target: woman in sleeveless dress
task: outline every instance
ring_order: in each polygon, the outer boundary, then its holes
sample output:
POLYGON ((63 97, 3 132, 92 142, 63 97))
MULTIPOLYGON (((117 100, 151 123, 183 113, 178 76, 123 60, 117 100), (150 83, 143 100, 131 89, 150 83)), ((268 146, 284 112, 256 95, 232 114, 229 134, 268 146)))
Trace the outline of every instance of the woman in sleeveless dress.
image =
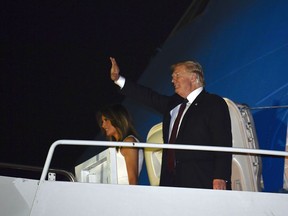
MULTIPOLYGON (((98 113, 97 117, 99 125, 103 132, 110 141, 131 142, 140 142, 137 138, 137 133, 133 125, 131 117, 125 107, 119 104, 108 106, 101 109, 98 113)), ((143 161, 143 150, 133 147, 117 147, 117 166, 118 184, 129 184, 134 185, 138 184, 138 177, 140 173, 142 167, 143 161)))

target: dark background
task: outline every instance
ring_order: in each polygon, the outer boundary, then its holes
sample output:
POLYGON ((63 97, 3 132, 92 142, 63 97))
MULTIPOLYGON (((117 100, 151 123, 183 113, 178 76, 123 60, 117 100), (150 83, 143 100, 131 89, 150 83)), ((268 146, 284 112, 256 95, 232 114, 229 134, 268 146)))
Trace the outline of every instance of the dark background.
MULTIPOLYGON (((192 0, 157 0, 153 1, 129 0, 121 1, 81 0, 46 1, 38 0, 25 1, 17 0, 1 0, 1 8, 1 99, 1 129, 0 162, 43 166, 50 145, 55 141, 61 139, 75 139, 94 140, 99 134, 99 129, 96 124, 95 113, 100 106, 111 103, 121 103, 124 97, 118 94, 116 88, 109 77, 110 64, 109 56, 116 57, 120 65, 122 74, 131 79, 137 81, 152 57, 157 53, 177 23, 191 4, 192 0)), ((68 153, 59 149, 51 166, 58 168, 69 168, 86 148, 79 148, 71 147, 68 153)))

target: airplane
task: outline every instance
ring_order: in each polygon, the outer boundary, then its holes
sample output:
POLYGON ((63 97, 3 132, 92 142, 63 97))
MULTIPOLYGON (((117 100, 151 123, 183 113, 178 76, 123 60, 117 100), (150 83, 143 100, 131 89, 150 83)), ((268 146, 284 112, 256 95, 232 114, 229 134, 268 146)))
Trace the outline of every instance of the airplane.
MULTIPOLYGON (((288 167, 287 163, 288 135, 287 128, 288 100, 287 96, 288 88, 287 58, 288 54, 288 15, 286 11, 288 4, 285 0, 272 1, 251 1, 247 0, 234 2, 226 0, 216 1, 212 0, 200 8, 201 1, 194 1, 158 52, 151 60, 139 82, 162 93, 171 94, 173 90, 169 84, 172 78, 168 68, 175 62, 190 59, 199 61, 204 69, 207 90, 222 96, 228 105, 232 122, 233 149, 212 149, 218 151, 224 150, 233 152, 232 191, 219 191, 203 189, 159 187, 159 177, 161 161, 161 148, 185 148, 180 145, 163 144, 161 137, 161 117, 147 108, 127 100, 123 102, 132 112, 137 128, 146 139, 144 143, 113 143, 97 141, 71 140, 59 140, 51 145, 40 179, 30 179, 18 177, 0 176, 0 203, 1 215, 90 215, 94 214, 109 215, 173 215, 177 214, 186 215, 196 214, 201 215, 287 215, 288 167), (83 182, 80 171, 68 181, 58 181, 54 171, 49 168, 54 149, 57 145, 105 145, 109 147, 120 145, 125 146, 146 147, 145 156, 149 185, 119 185, 111 180, 107 183, 83 182)), ((189 151, 202 148, 189 146, 189 151)), ((104 175, 115 175, 116 171, 104 175)))

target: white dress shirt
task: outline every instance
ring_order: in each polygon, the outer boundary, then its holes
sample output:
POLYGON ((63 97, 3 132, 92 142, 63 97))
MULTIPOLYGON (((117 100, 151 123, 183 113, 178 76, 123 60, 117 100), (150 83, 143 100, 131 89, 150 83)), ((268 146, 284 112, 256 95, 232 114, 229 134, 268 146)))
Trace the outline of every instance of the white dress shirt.
MULTIPOLYGON (((190 93, 187 97, 188 103, 187 102, 186 106, 185 110, 184 110, 180 120, 177 132, 177 136, 183 117, 190 106, 196 98, 201 92, 203 89, 203 87, 199 87, 190 93)), ((169 131, 169 140, 172 131, 173 125, 175 121, 180 108, 181 104, 179 104, 170 111, 171 118, 170 122, 169 131)))

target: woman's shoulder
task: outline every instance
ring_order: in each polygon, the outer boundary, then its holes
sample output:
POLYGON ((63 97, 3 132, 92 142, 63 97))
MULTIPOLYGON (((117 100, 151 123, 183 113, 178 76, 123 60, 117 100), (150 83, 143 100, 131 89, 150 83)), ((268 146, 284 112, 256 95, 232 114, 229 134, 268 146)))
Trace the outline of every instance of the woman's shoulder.
POLYGON ((122 141, 127 142, 139 142, 138 138, 133 135, 129 135, 122 141))

